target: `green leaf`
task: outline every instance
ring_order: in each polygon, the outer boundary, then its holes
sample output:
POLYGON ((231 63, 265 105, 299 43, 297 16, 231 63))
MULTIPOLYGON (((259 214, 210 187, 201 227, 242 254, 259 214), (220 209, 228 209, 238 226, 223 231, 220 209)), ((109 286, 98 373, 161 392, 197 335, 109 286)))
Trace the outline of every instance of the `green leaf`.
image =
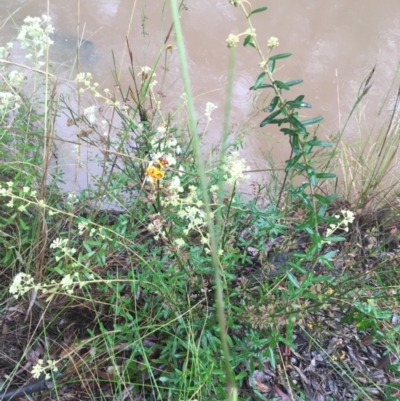
POLYGON ((290 87, 288 85, 281 81, 274 81, 274 85, 275 85, 280 89, 290 90, 290 87))
MULTIPOLYGON (((319 194, 314 194, 314 197, 322 203, 326 205, 330 205, 331 203, 331 201, 329 197, 323 196, 319 194)), ((318 179, 318 172, 317 174, 316 173, 318 179)))
POLYGON ((290 87, 301 83, 304 81, 301 79, 296 79, 298 80, 293 80, 286 82, 286 85, 290 87))
POLYGON ((268 347, 267 353, 268 352, 269 359, 272 369, 276 369, 276 361, 273 349, 272 347, 268 347))
POLYGON ((336 236, 332 236, 330 237, 323 237, 323 241, 328 242, 341 242, 345 241, 345 238, 344 237, 336 236))
POLYGON ((312 108, 312 105, 306 102, 301 102, 300 105, 300 107, 305 108, 312 108))
POLYGON ((270 60, 269 63, 269 69, 271 73, 273 73, 275 69, 275 60, 270 60))
POLYGON ((318 178, 324 179, 335 178, 337 177, 335 173, 317 173, 316 176, 318 178))
POLYGON ((296 136, 298 135, 297 131, 293 130, 294 129, 285 128, 281 128, 280 131, 284 133, 284 135, 296 136))
POLYGON ((294 128, 298 130, 299 131, 298 134, 303 134, 303 135, 307 133, 307 131, 305 127, 298 119, 293 117, 290 121, 294 128))
POLYGON ((296 278, 290 271, 286 271, 286 274, 288 278, 296 288, 300 288, 300 284, 296 278))
POLYGON ((321 116, 313 118, 306 120, 305 120, 301 122, 304 126, 311 125, 321 122, 323 119, 323 117, 321 116))
POLYGON ((28 227, 25 223, 21 218, 18 218, 19 222, 19 224, 22 230, 27 230, 28 228, 28 227))
POLYGON ((332 276, 326 275, 328 276, 315 276, 312 278, 312 282, 314 283, 323 282, 328 282, 332 280, 332 276))
POLYGON ((279 96, 275 96, 270 103, 270 105, 268 107, 268 111, 271 112, 274 110, 277 105, 279 100, 279 96))
POLYGON ((269 8, 267 7, 260 7, 262 8, 258 8, 252 11, 249 15, 249 17, 253 14, 262 12, 267 10, 269 8))
POLYGON ((272 120, 281 113, 281 110, 278 110, 272 113, 260 123, 260 127, 264 127, 265 125, 269 124, 271 120, 272 120))
POLYGON ((249 45, 253 47, 255 47, 255 46, 252 40, 252 36, 250 35, 248 35, 244 40, 243 46, 245 47, 245 46, 249 45))
POLYGON ((278 124, 279 126, 283 124, 283 123, 287 123, 289 121, 288 118, 281 118, 279 119, 274 119, 269 122, 269 124, 278 124))
POLYGON ((308 142, 308 145, 313 146, 317 146, 326 148, 330 148, 332 147, 332 143, 328 142, 328 141, 312 140, 308 142))
MULTIPOLYGON (((256 89, 271 88, 272 88, 272 85, 270 84, 262 84, 256 89)), ((254 86, 253 86, 248 90, 255 90, 254 86)))
POLYGON ((305 96, 304 95, 300 95, 293 101, 296 102, 301 102, 304 98, 305 96))
POLYGON ((264 79, 266 75, 266 72, 262 72, 258 77, 253 87, 255 91, 256 90, 257 90, 263 82, 264 79))
POLYGON ((270 57, 269 59, 270 61, 274 61, 279 59, 283 59, 291 56, 293 54, 291 53, 280 53, 282 54, 275 55, 270 57))
POLYGON ((287 264, 293 268, 297 271, 304 274, 308 272, 303 268, 299 266, 301 265, 299 265, 288 261, 287 264))

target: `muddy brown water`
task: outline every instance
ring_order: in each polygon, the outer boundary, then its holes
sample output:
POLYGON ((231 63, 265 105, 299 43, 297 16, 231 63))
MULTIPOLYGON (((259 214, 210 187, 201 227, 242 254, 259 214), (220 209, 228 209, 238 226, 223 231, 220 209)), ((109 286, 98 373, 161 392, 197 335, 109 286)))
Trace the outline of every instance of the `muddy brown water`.
MULTIPOLYGON (((349 124, 344 138, 350 142, 362 137, 359 132, 374 120, 393 81, 400 58, 400 8, 398 0, 387 0, 383 2, 360 0, 339 0, 331 2, 308 0, 296 1, 251 0, 253 8, 268 6, 268 12, 255 14, 253 20, 258 39, 265 48, 267 39, 271 36, 278 37, 280 42, 279 52, 292 52, 294 56, 279 63, 278 79, 304 79, 304 84, 292 88, 290 96, 304 95, 313 108, 304 112, 305 117, 322 115, 325 119, 319 131, 323 136, 336 132, 342 127, 363 80, 376 64, 374 83, 358 114, 349 124)), ((157 54, 170 28, 171 22, 169 3, 161 0, 83 0, 79 1, 33 0, 1 0, 0 5, 0 43, 12 39, 26 16, 38 16, 46 12, 48 5, 57 36, 52 55, 61 74, 68 78, 76 76, 76 71, 91 71, 101 85, 113 87, 110 71, 113 67, 111 49, 120 67, 121 84, 129 84, 128 63, 124 39, 128 37, 137 66, 153 65, 157 54), (76 37, 85 38, 86 44, 82 47, 80 65, 73 62, 76 37)), ((208 142, 221 135, 229 56, 225 41, 230 33, 238 34, 248 28, 239 8, 234 7, 226 0, 188 0, 181 19, 184 31, 193 92, 199 117, 203 114, 208 100, 218 105, 209 128, 208 142)), ((254 49, 238 45, 232 103, 232 131, 235 135, 246 134, 244 155, 253 169, 269 167, 265 160, 266 155, 271 154, 278 168, 282 163, 289 155, 287 139, 269 127, 257 127, 266 114, 255 115, 256 108, 252 102, 253 94, 249 89, 260 72, 258 56, 254 49)), ((168 54, 169 70, 163 87, 155 87, 164 93, 163 109, 166 114, 178 104, 182 88, 178 55, 176 49, 168 54)), ((72 159, 66 159, 65 174, 68 189, 72 190, 76 185, 70 183, 75 175, 72 159)), ((65 121, 60 121, 58 134, 67 139, 76 138, 75 128, 66 128, 65 121)), ((78 174, 78 187, 84 187, 91 178, 85 167, 78 174)), ((156 69, 157 78, 160 82, 164 72, 162 61, 156 69)), ((63 153, 70 153, 67 145, 60 145, 63 153)), ((61 88, 66 91, 73 89, 70 83, 61 88)), ((253 173, 252 178, 256 180, 262 176, 253 173)), ((95 99, 87 98, 85 106, 95 99)), ((257 107, 261 107, 263 99, 259 99, 257 107)), ((173 34, 169 42, 174 43, 173 34)))

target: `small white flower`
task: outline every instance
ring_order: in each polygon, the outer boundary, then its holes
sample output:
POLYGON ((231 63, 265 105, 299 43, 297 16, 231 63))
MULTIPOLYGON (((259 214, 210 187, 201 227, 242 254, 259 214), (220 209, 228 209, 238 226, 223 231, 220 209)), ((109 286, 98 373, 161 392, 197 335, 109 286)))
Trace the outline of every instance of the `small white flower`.
POLYGON ((183 247, 186 243, 182 238, 179 238, 174 241, 175 245, 179 248, 183 247))
POLYGON ((24 80, 25 77, 23 73, 13 70, 15 71, 11 71, 8 76, 9 82, 11 86, 17 89, 20 89, 24 80))
POLYGON ((279 39, 275 37, 270 37, 268 40, 267 45, 270 49, 277 48, 279 45, 279 39))
POLYGON ((161 135, 165 134, 166 130, 166 128, 162 126, 161 126, 157 128, 158 133, 161 135))
POLYGON ((13 282, 10 287, 9 292, 14 295, 16 299, 23 295, 27 292, 32 288, 40 288, 40 285, 36 286, 35 287, 33 277, 28 274, 27 274, 20 272, 14 278, 13 282))
POLYGON ((229 34, 228 38, 226 40, 228 48, 231 48, 236 47, 240 40, 238 35, 229 34))
POLYGON ((175 147, 177 144, 177 140, 174 138, 168 138, 166 142, 166 147, 171 148, 175 147))
POLYGON ((69 294, 71 294, 73 293, 73 289, 72 288, 74 283, 73 279, 70 274, 67 274, 61 281, 60 283, 62 288, 69 294))
POLYGON ((163 156, 165 157, 165 158, 168 162, 168 166, 172 166, 176 165, 176 160, 174 156, 168 154, 168 155, 163 156))
POLYGON ((211 121, 211 114, 213 110, 217 109, 217 106, 211 102, 207 102, 206 104, 205 115, 207 117, 208 121, 211 121))
POLYGON ((90 106, 84 109, 84 114, 85 116, 88 120, 90 124, 92 124, 96 121, 95 110, 95 106, 90 106))
POLYGON ((52 245, 51 243, 50 248, 55 249, 62 248, 67 244, 68 240, 69 239, 64 239, 58 238, 54 240, 53 239, 52 245))

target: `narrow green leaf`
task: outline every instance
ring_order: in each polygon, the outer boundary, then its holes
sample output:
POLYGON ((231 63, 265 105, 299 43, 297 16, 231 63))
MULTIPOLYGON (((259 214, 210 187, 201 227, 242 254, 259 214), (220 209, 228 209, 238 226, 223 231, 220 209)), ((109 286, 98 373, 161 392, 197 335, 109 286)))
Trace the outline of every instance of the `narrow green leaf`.
POLYGON ((272 369, 276 369, 276 361, 273 349, 272 347, 268 347, 268 351, 269 361, 271 365, 272 369))
POLYGON ((289 262, 286 263, 297 271, 304 274, 307 272, 304 268, 299 265, 292 262, 287 261, 289 262))
POLYGON ((282 54, 275 55, 270 57, 269 59, 270 61, 274 61, 279 59, 283 59, 291 56, 293 54, 291 53, 280 53, 282 54))
POLYGON ((323 117, 321 116, 313 118, 306 120, 305 120, 301 122, 304 126, 311 125, 321 122, 323 119, 323 117))
POLYGON ((290 271, 286 271, 286 274, 288 278, 296 288, 300 288, 300 284, 296 278, 290 271))
POLYGON ((275 69, 275 60, 270 60, 269 63, 269 69, 271 73, 273 73, 275 69))
POLYGON ((27 230, 28 228, 24 221, 20 218, 17 220, 19 220, 20 228, 21 226, 22 230, 27 230))
MULTIPOLYGON (((256 89, 271 88, 272 88, 272 85, 270 84, 260 84, 260 86, 256 89)), ((248 89, 251 90, 255 90, 254 86, 252 86, 248 89)))
POLYGON ((270 105, 268 107, 268 111, 271 112, 274 110, 277 105, 279 100, 279 96, 275 96, 270 103, 270 105))
POLYGON ((300 105, 300 107, 305 108, 312 108, 312 105, 306 102, 301 102, 300 105))
POLYGON ((325 276, 315 276, 312 278, 312 282, 315 283, 322 282, 326 282, 324 281, 328 282, 332 280, 332 276, 328 276, 329 275, 325 276))
POLYGON ((244 47, 248 45, 251 40, 252 36, 251 38, 251 35, 248 35, 244 40, 243 45, 244 47))
POLYGON ((318 178, 324 179, 335 178, 337 177, 335 173, 317 173, 316 176, 318 178))
POLYGON ((265 11, 269 8, 267 7, 262 7, 257 9, 256 9, 252 11, 249 15, 250 17, 253 14, 265 11))
POLYGON ((290 87, 288 85, 281 81, 274 81, 274 84, 280 89, 290 90, 290 87))
POLYGON ((269 122, 269 124, 278 124, 279 126, 289 121, 288 118, 282 118, 278 119, 274 119, 269 122))
POLYGON ((272 120, 281 113, 281 110, 278 110, 272 113, 260 123, 260 127, 264 127, 265 125, 269 124, 271 120, 272 120))
MULTIPOLYGON (((328 197, 320 195, 321 194, 314 194, 314 197, 322 203, 326 205, 330 205, 331 204, 331 200, 328 197)), ((318 178, 318 173, 317 176, 318 178)))
POLYGON ((297 85, 303 82, 303 80, 301 79, 295 79, 297 80, 293 80, 286 82, 286 85, 290 87, 296 85, 297 85))
POLYGON ((333 146, 332 143, 325 141, 316 140, 312 140, 308 142, 308 145, 313 146, 317 146, 327 148, 331 148, 333 146))
POLYGON ((299 131, 301 131, 297 133, 299 134, 306 134, 307 132, 306 128, 305 127, 298 119, 293 117, 290 121, 294 128, 298 130, 299 131))
POLYGON ((297 136, 298 134, 295 130, 287 128, 282 128, 279 130, 285 134, 283 135, 297 136))
POLYGON ((266 72, 262 72, 258 77, 253 87, 255 91, 256 90, 257 90, 263 82, 264 79, 266 75, 266 72))
POLYGON ((332 236, 330 237, 322 237, 323 241, 328 242, 341 242, 345 241, 345 238, 344 237, 336 236, 332 236))

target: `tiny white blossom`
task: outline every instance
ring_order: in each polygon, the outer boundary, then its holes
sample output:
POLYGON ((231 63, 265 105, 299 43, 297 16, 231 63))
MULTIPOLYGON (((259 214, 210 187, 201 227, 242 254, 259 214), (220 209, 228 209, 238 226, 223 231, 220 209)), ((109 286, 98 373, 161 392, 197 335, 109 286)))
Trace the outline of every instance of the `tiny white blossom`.
POLYGON ((270 49, 277 48, 279 45, 279 39, 275 37, 270 37, 268 40, 267 45, 270 49))
POLYGON ((73 292, 73 291, 72 287, 74 283, 73 279, 70 274, 67 274, 61 281, 60 283, 62 288, 69 294, 72 294, 73 292))
POLYGON ((165 134, 166 130, 166 128, 162 126, 161 126, 157 128, 158 133, 162 135, 165 134))
POLYGON ((24 80, 25 77, 23 73, 13 70, 15 71, 11 71, 8 76, 9 82, 11 86, 17 89, 20 89, 24 80))
POLYGON ((179 238, 174 241, 175 245, 179 248, 183 247, 186 243, 182 238, 179 238))
POLYGON ((217 107, 216 105, 211 102, 207 102, 206 104, 205 115, 207 117, 208 121, 212 121, 211 116, 212 111, 216 109, 217 107))
POLYGON ((84 114, 85 116, 88 120, 90 124, 92 124, 96 121, 95 110, 95 106, 90 106, 84 109, 84 114))
POLYGON ((240 40, 238 35, 229 34, 228 38, 226 40, 228 48, 232 48, 236 47, 240 40))

